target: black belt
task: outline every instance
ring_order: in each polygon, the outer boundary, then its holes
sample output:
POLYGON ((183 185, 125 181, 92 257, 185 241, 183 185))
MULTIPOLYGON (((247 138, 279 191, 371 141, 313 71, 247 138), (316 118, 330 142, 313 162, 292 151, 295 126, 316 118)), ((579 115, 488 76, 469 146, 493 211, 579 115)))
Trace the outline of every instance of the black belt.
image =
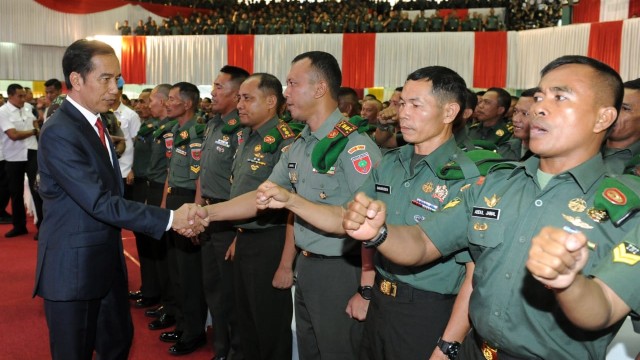
POLYGON ((331 256, 313 253, 309 251, 303 250, 302 249, 301 254, 306 257, 320 259, 334 259, 355 258, 360 258, 360 253, 349 254, 345 254, 336 256, 331 256))
POLYGON ((164 189, 164 187, 165 183, 161 183, 154 181, 150 180, 149 183, 149 187, 155 189, 164 189))
POLYGON ((528 360, 527 358, 515 356, 508 353, 503 350, 494 347, 490 345, 487 341, 483 340, 481 336, 474 330, 472 330, 473 335, 472 335, 476 343, 483 355, 486 360, 528 360))
POLYGON ((196 190, 187 189, 178 187, 168 187, 168 189, 167 193, 172 195, 179 196, 195 196, 196 190))
POLYGON ((454 299, 457 295, 449 294, 442 294, 430 291, 418 289, 406 284, 400 282, 387 279, 376 272, 375 284, 376 282, 376 289, 382 294, 401 300, 437 300, 454 299))
POLYGON ((225 199, 213 198, 206 197, 202 197, 202 198, 206 205, 210 205, 226 201, 225 199))
POLYGON ((275 229, 284 227, 286 225, 281 225, 283 226, 272 226, 264 228, 256 229, 252 229, 242 228, 240 227, 236 228, 238 232, 243 233, 262 233, 270 231, 275 229))

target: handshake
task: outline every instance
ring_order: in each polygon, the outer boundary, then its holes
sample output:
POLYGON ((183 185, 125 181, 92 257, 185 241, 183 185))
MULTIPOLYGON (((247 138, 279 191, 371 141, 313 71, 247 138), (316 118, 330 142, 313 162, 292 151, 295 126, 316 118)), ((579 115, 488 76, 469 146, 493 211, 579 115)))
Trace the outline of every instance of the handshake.
POLYGON ((209 218, 207 210, 199 205, 195 204, 185 204, 173 212, 173 218, 171 226, 172 229, 181 235, 187 237, 193 237, 204 231, 204 230, 209 224, 209 218))

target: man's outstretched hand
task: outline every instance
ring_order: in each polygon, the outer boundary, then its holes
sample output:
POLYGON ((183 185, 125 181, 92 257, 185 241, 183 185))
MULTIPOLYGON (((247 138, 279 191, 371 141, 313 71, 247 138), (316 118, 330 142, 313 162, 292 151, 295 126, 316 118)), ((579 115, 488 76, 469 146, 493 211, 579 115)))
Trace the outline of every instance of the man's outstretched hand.
POLYGON ((208 213, 206 209, 196 204, 184 204, 179 209, 175 210, 173 215, 172 229, 181 235, 187 237, 193 237, 204 231, 205 227, 209 226, 208 213))

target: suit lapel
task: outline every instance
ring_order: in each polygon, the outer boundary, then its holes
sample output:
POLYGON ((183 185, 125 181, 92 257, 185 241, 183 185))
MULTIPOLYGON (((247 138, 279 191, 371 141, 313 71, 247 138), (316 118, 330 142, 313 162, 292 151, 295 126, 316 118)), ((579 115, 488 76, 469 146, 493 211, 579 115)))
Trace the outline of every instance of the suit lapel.
MULTIPOLYGON (((64 101, 59 110, 65 112, 73 121, 77 125, 82 137, 88 141, 93 151, 92 156, 96 157, 101 164, 112 170, 109 173, 113 176, 116 183, 119 184, 118 189, 121 195, 123 193, 123 189, 122 178, 117 158, 115 156, 115 150, 111 141, 110 136, 107 136, 108 146, 110 145, 112 157, 110 161, 109 157, 109 153, 104 147, 94 129, 84 116, 72 105, 66 101, 64 101)), ((104 133, 108 133, 106 129, 104 133)))

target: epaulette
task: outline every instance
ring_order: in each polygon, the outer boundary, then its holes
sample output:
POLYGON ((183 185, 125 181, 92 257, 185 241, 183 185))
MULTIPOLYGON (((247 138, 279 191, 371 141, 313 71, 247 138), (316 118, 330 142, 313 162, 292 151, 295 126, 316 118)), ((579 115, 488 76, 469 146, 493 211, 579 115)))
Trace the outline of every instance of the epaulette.
POLYGON ((146 124, 141 126, 137 134, 137 136, 144 137, 146 136, 150 133, 155 131, 155 127, 153 123, 148 123, 146 124))
POLYGON ((192 138, 200 138, 203 136, 206 129, 206 124, 197 124, 197 123, 188 129, 180 131, 177 135, 177 137, 174 133, 174 146, 179 146, 186 143, 189 143, 192 138))
POLYGON ((633 175, 620 175, 616 176, 607 176, 601 183, 594 199, 594 208, 597 210, 602 210, 606 211, 614 226, 619 227, 636 213, 640 210, 640 178, 633 175))
POLYGON ((294 138, 301 132, 305 125, 300 123, 287 123, 284 121, 279 121, 277 125, 273 128, 269 130, 267 134, 264 138, 262 143, 261 150, 264 153, 272 153, 276 152, 278 148, 282 141, 294 138))
POLYGON ((221 130, 222 133, 227 135, 235 133, 241 126, 241 124, 239 120, 235 118, 233 118, 228 120, 221 130))
POLYGON ((467 179, 478 176, 485 176, 493 166, 504 161, 498 153, 487 150, 472 150, 463 154, 467 156, 458 156, 455 161, 451 161, 446 164, 437 170, 437 176, 442 179, 447 180, 456 180, 467 179))
POLYGON ((153 136, 154 139, 157 139, 169 131, 177 124, 178 124, 178 120, 171 120, 160 126, 154 131, 153 136))
POLYGON ((367 131, 368 127, 368 121, 357 115, 347 120, 345 119, 338 122, 325 138, 321 139, 315 146, 311 156, 312 165, 320 173, 327 173, 335 163, 346 146, 348 142, 348 136, 355 132, 362 133, 367 131))

